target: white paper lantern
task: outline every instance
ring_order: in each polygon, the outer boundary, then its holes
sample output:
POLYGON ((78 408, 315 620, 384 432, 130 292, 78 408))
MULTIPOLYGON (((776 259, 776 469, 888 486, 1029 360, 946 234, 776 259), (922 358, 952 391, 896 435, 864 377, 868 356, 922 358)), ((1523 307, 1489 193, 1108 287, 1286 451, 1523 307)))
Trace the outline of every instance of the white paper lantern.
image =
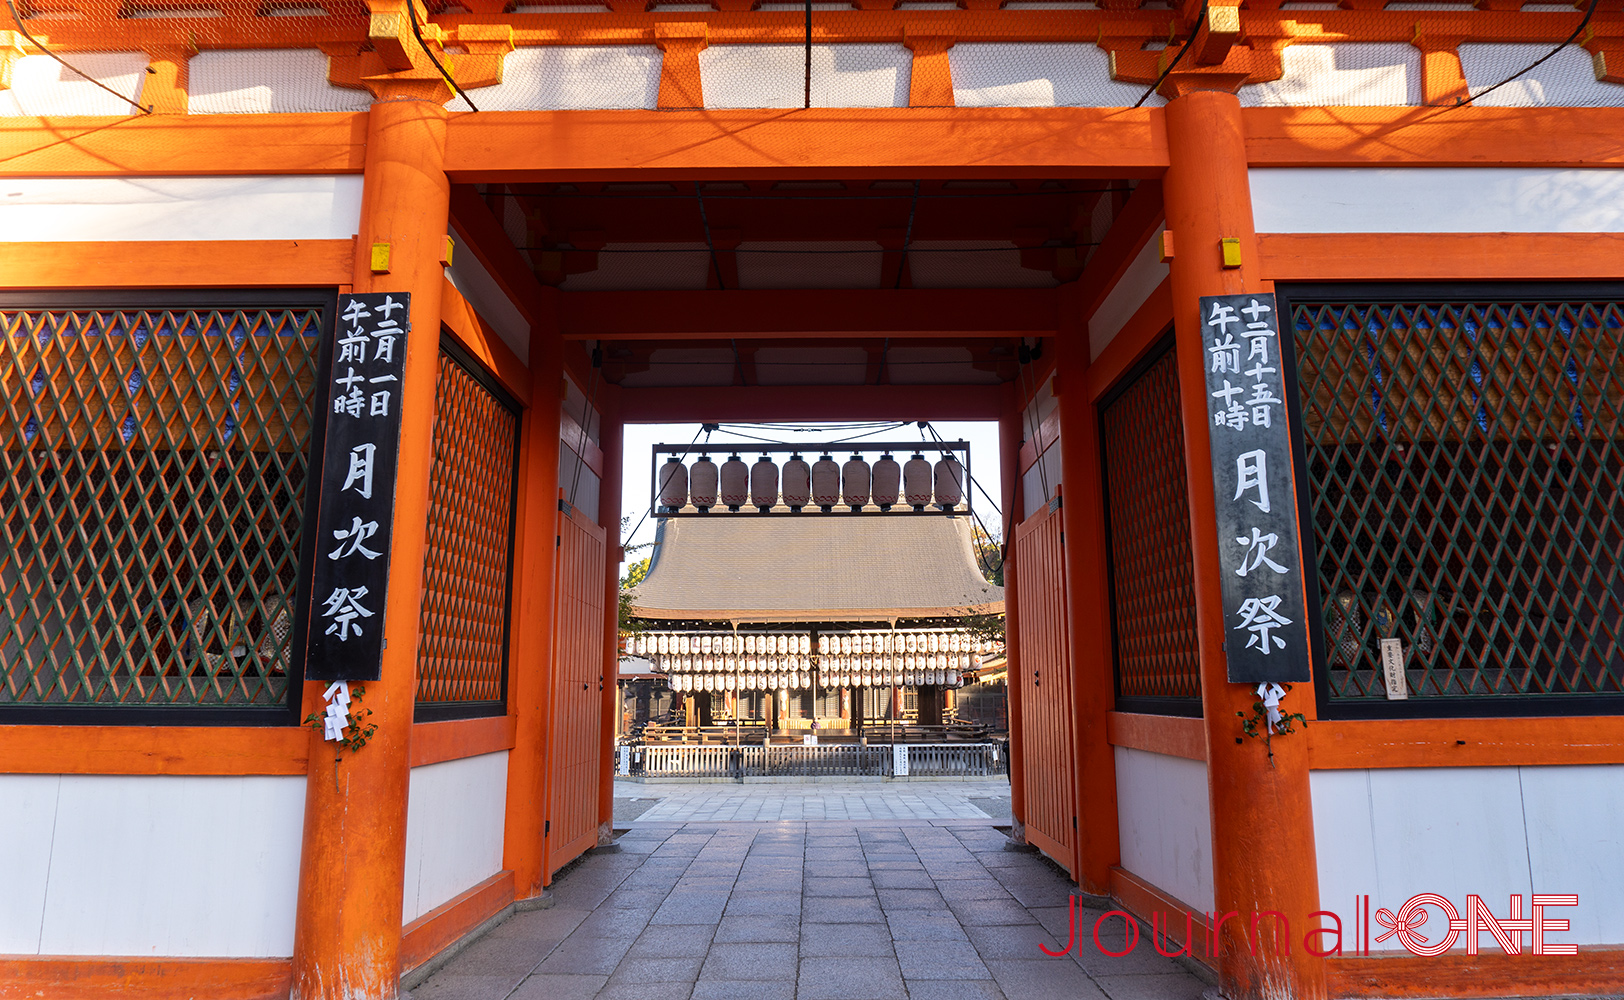
POLYGON ((813 502, 826 508, 840 501, 840 466, 832 460, 830 455, 825 454, 811 467, 811 489, 813 502))
POLYGON ((811 501, 811 467, 797 454, 783 465, 782 500, 784 504, 797 511, 811 501))
POLYGON ((948 454, 936 463, 934 470, 935 501, 942 507, 955 507, 963 500, 965 469, 953 455, 948 454))
POLYGON ((708 455, 704 455, 690 468, 690 480, 689 485, 690 497, 692 504, 703 512, 716 504, 718 497, 719 473, 718 468, 708 455))
POLYGON ((871 500, 883 510, 887 509, 898 501, 902 476, 902 468, 888 452, 873 466, 871 480, 871 500))
POLYGON ((719 469, 719 496, 722 503, 728 506, 729 510, 736 511, 749 500, 749 470, 738 455, 734 453, 719 469))
POLYGON ((869 502, 871 491, 871 476, 869 464, 859 455, 855 454, 841 468, 842 497, 847 504, 855 508, 860 508, 869 502))
POLYGON ((751 502, 760 509, 769 509, 777 503, 779 471, 777 465, 764 456, 750 468, 750 492, 751 502))
POLYGON ((676 509, 685 506, 687 502, 689 476, 686 468, 676 456, 672 456, 659 470, 658 485, 659 504, 664 507, 676 509))
MULTIPOLYGON (((921 509, 931 501, 932 493, 932 466, 920 453, 916 453, 903 467, 903 491, 906 501, 917 509, 921 509)), ((696 483, 689 488, 697 496, 698 487, 696 483)), ((693 475, 697 480, 698 470, 697 464, 693 475)))

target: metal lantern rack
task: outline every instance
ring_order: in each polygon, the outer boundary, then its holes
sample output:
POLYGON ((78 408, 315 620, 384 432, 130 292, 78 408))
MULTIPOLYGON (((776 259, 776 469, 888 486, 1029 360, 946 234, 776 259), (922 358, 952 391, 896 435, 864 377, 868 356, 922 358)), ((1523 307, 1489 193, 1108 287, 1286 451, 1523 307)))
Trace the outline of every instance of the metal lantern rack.
POLYGON ((722 442, 719 447, 661 443, 652 446, 650 507, 658 518, 742 514, 754 517, 797 516, 810 512, 897 516, 967 513, 971 475, 969 441, 864 442, 860 441, 795 444, 722 442), (744 456, 759 456, 753 466, 744 462, 744 456), (715 455, 727 455, 720 467, 711 457, 715 455), (773 461, 777 455, 790 455, 786 462, 773 461))

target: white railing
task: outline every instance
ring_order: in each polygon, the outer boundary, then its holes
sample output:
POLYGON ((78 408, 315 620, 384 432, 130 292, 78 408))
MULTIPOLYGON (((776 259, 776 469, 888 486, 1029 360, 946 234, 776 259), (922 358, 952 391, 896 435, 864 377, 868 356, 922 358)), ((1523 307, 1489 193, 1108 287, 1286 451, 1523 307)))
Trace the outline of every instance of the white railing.
POLYGON ((999 743, 944 743, 936 744, 859 745, 847 744, 797 745, 630 745, 620 772, 648 777, 874 776, 879 777, 989 776, 1004 773, 1007 764, 999 743))

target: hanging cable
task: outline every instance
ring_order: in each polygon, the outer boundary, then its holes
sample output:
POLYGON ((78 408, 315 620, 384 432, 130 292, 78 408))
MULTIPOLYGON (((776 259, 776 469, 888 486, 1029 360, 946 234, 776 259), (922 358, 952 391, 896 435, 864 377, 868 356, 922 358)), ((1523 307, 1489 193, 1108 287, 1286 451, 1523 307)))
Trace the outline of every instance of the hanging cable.
POLYGON ((598 383, 601 379, 602 355, 601 342, 592 351, 592 370, 599 376, 592 380, 589 393, 584 396, 582 419, 580 426, 581 433, 569 499, 571 507, 575 506, 576 498, 585 451, 590 438, 590 422, 593 412, 592 405, 598 383))
MULTIPOLYGON (((1037 422, 1031 412, 1031 404, 1027 404, 1022 411, 1023 426, 1034 445, 1035 464, 1037 468, 1045 502, 1049 499, 1049 490, 1046 479, 1046 472, 1042 459, 1044 449, 1041 439, 1041 423, 1034 427, 1037 422)), ((1034 358, 1023 339, 1019 354, 1020 362, 1019 369, 1023 398, 1035 397, 1038 385, 1028 385, 1027 368, 1034 358)), ((1036 382, 1034 375, 1030 382, 1036 382)))
POLYGON ((1462 99, 1458 99, 1452 104, 1439 105, 1445 110, 1462 106, 1469 102, 1475 102, 1491 93, 1523 76, 1555 56, 1572 44, 1580 37, 1598 8, 1600 0, 1591 0, 1584 17, 1568 38, 1542 57, 1516 73, 1483 90, 1462 99))
POLYGON ((49 56, 71 72, 136 108, 140 112, 145 115, 153 115, 153 108, 149 106, 142 106, 135 100, 110 88, 100 81, 81 71, 50 50, 31 33, 12 0, 5 1, 13 20, 24 37, 44 54, 49 56))
MULTIPOLYGON (((628 544, 652 511, 654 504, 651 504, 644 512, 637 523, 623 541, 622 546, 628 544)), ((706 433, 707 425, 702 425, 695 434, 693 439, 684 449, 678 458, 679 462, 686 458, 692 450, 701 433, 706 433)), ((658 477, 658 467, 656 467, 655 482, 651 484, 655 493, 655 503, 657 503, 659 486, 658 477)))
MULTIPOLYGON (((990 560, 984 558, 978 547, 976 556, 989 577, 994 576, 1003 571, 1004 559, 1001 548, 999 563, 996 568, 991 565, 990 560)), ((966 505, 987 541, 992 542, 993 538, 971 502, 966 505)), ((1002 517, 1002 513, 998 506, 969 472, 966 467, 966 477, 976 487, 992 506, 994 511, 1002 517)), ((932 425, 927 425, 930 434, 935 437, 938 443, 945 445, 946 441, 932 425)))
POLYGON ((901 429, 907 422, 903 421, 895 424, 891 424, 861 433, 831 441, 830 444, 839 444, 846 443, 901 429))
POLYGON ((1187 52, 1205 21, 1208 9, 1209 0, 1203 0, 1203 4, 1188 38, 1181 47, 1174 58, 1162 72, 1155 81, 1140 97, 1132 107, 1138 108, 1154 93, 1183 58, 1187 52))
POLYGON ((804 100, 804 108, 811 109, 811 64, 812 44, 811 40, 812 24, 812 0, 806 0, 805 7, 804 63, 805 69, 804 100))
POLYGON ((917 179, 913 183, 913 191, 902 251, 897 270, 894 288, 900 288, 901 283, 908 257, 909 247, 919 199, 921 182, 917 179))
POLYGON ((479 110, 468 96, 429 48, 422 34, 415 7, 415 0, 408 0, 406 5, 408 9, 413 33, 420 46, 429 59, 455 93, 467 103, 471 110, 476 112, 479 110))
POLYGON ((696 180, 694 184, 694 191, 702 224, 706 244, 715 274, 719 290, 726 288, 720 268, 718 255, 712 237, 700 182, 696 180))

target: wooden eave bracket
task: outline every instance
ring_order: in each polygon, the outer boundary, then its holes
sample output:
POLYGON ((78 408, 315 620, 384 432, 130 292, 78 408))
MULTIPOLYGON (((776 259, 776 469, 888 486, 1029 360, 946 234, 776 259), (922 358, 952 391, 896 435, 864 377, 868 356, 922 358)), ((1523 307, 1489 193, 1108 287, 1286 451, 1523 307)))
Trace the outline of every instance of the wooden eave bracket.
MULTIPOLYGON (((1277 23, 1271 23, 1257 30, 1243 29, 1238 7, 1209 8, 1208 16, 1191 47, 1191 52, 1162 85, 1163 94, 1170 97, 1187 89, 1236 89, 1244 85, 1277 80, 1283 75, 1282 52, 1291 39, 1277 23), (1172 83, 1175 77, 1200 76, 1200 82, 1172 83), (1208 58, 1219 57, 1213 62, 1201 62, 1196 53, 1204 48, 1208 58), (1213 21, 1213 10, 1228 11, 1213 21)), ((1119 82, 1153 84, 1176 57, 1183 43, 1176 30, 1163 50, 1144 50, 1147 39, 1143 24, 1107 19, 1102 25, 1095 45, 1108 52, 1111 78, 1119 82)))
POLYGON ((1604 23, 1591 23, 1579 41, 1580 46, 1591 54, 1594 75, 1597 81, 1616 84, 1624 84, 1624 23, 1612 21, 1604 23))
POLYGON ((698 56, 708 45, 708 24, 703 21, 662 21, 654 25, 654 43, 664 53, 657 102, 659 109, 704 108, 702 81, 698 56))
POLYGON ((1196 65, 1205 66, 1221 65, 1227 58, 1229 53, 1240 37, 1241 23, 1239 0, 1224 0, 1224 2, 1208 5, 1205 16, 1197 30, 1189 55, 1196 65))
MULTIPOLYGON (((453 92, 412 31, 411 15, 404 4, 419 0, 373 0, 368 36, 372 51, 365 51, 357 44, 320 45, 329 58, 328 82, 340 87, 369 91, 378 97, 384 88, 403 89, 429 99, 448 100, 453 92)), ((435 56, 460 88, 468 90, 502 83, 506 55, 515 49, 511 24, 460 24, 448 29, 428 22, 421 4, 417 7, 423 42, 436 48, 435 56)))

